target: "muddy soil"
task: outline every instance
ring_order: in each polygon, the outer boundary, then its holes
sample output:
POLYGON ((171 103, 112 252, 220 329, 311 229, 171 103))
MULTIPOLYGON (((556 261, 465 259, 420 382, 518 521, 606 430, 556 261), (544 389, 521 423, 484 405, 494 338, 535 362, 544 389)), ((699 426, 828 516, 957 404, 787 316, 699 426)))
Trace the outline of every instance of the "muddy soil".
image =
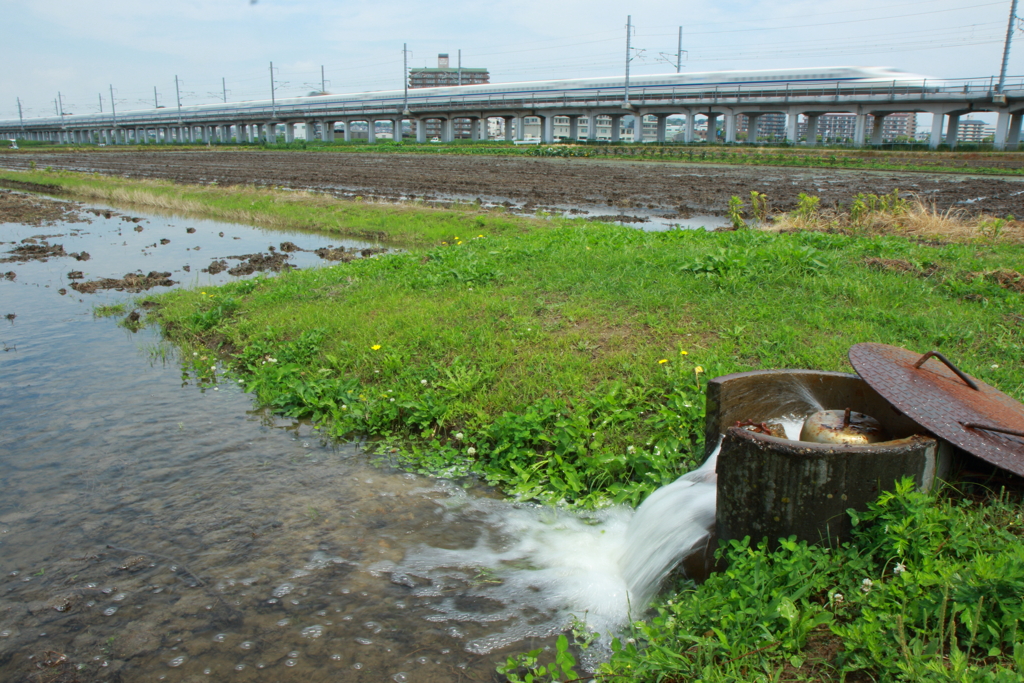
POLYGON ((269 151, 115 151, 0 154, 0 167, 27 171, 32 161, 55 168, 131 177, 150 177, 190 183, 246 184, 271 185, 391 199, 421 198, 428 200, 480 198, 488 202, 507 202, 522 207, 611 206, 630 216, 630 210, 667 210, 684 219, 694 214, 724 215, 730 196, 748 197, 751 190, 767 194, 774 210, 791 211, 801 191, 820 197, 822 206, 849 203, 857 193, 885 194, 895 189, 918 196, 941 210, 960 208, 972 213, 1024 214, 1024 179, 903 172, 885 172, 630 162, 565 159, 388 154, 300 153, 269 151))
POLYGON ((0 223, 18 223, 36 226, 50 225, 58 222, 69 223, 89 222, 89 218, 78 203, 52 199, 8 190, 0 189, 0 223))
MULTIPOLYGON (((125 274, 123 278, 101 278, 96 280, 80 282, 76 281, 71 283, 70 287, 80 293, 90 294, 100 290, 113 290, 137 293, 156 287, 166 287, 178 284, 171 277, 171 272, 162 272, 152 271, 148 274, 134 273, 125 274)), ((78 270, 69 274, 69 280, 73 274, 82 275, 78 270)))

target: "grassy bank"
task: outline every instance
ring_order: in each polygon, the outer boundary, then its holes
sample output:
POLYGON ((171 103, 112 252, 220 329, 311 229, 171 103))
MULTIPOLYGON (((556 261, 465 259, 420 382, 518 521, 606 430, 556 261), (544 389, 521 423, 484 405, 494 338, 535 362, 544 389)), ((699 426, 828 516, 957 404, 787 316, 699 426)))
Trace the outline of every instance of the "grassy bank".
MULTIPOLYGON (((845 352, 858 341, 884 342, 919 351, 939 349, 967 372, 1021 400, 1024 395, 1024 247, 1012 234, 978 224, 949 238, 923 232, 906 237, 889 209, 850 216, 820 215, 806 202, 791 231, 655 232, 571 220, 531 221, 475 211, 447 212, 472 222, 422 235, 409 252, 161 296, 156 314, 167 335, 183 348, 184 370, 196 383, 241 382, 262 403, 283 414, 311 418, 333 437, 372 435, 384 460, 410 469, 453 476, 474 474, 519 497, 586 506, 618 501, 635 504, 700 460, 706 378, 740 370, 787 367, 850 371, 845 352), (221 355, 232 369, 228 378, 212 369, 211 354, 221 355)), ((1007 498, 932 497, 906 489, 885 497, 859 520, 854 545, 832 550, 785 542, 777 552, 738 542, 726 550, 731 568, 698 587, 682 583, 660 599, 653 620, 634 624, 603 676, 620 680, 717 681, 782 680, 854 680, 1017 680, 1014 669, 1024 666, 1024 559, 1021 542, 1024 508, 1007 498)), ((382 231, 406 236, 434 214, 358 203, 382 231)), ((166 193, 229 202, 234 190, 170 186, 166 193)), ((509 676, 524 675, 531 662, 521 657, 510 662, 509 676)), ((103 181, 60 176, 54 183, 90 183, 103 181)), ((281 210, 272 192, 263 206, 281 210)), ((334 209, 308 208, 313 217, 334 209)))
MULTIPOLYGON (((968 173, 983 175, 1024 175, 1024 153, 1017 151, 998 152, 989 150, 930 150, 921 145, 905 145, 890 149, 860 149, 844 147, 758 146, 707 144, 560 143, 553 145, 518 145, 502 141, 457 141, 450 143, 417 143, 408 141, 396 142, 383 139, 371 145, 364 141, 327 143, 299 141, 272 145, 214 145, 219 150, 285 150, 300 153, 306 151, 360 154, 405 154, 566 157, 598 160, 772 166, 807 168, 968 173)), ((65 146, 57 145, 37 146, 22 151, 36 153, 45 151, 64 152, 77 149, 106 150, 111 152, 195 149, 207 149, 206 145, 154 145, 99 147, 92 145, 65 146)), ((0 150, 0 153, 18 154, 20 152, 0 150)))
POLYGON ((232 186, 229 190, 215 185, 184 185, 158 180, 134 180, 67 171, 38 170, 31 172, 0 171, 0 185, 12 188, 53 193, 80 200, 110 202, 140 209, 179 213, 270 228, 308 230, 406 246, 439 243, 451 235, 463 233, 507 234, 527 231, 534 222, 528 219, 511 219, 496 211, 482 212, 474 204, 465 204, 452 209, 441 209, 412 204, 382 204, 342 200, 316 193, 250 186, 232 186))

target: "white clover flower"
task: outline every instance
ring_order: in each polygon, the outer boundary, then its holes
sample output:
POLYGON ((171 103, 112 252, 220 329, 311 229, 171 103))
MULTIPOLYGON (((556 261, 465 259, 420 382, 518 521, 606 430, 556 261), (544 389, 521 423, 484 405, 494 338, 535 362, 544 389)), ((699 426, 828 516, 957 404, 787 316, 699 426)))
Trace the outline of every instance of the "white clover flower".
POLYGON ((193 356, 198 356, 198 352, 193 352, 193 356))
POLYGON ((998 364, 994 364, 990 367, 993 369, 998 369, 1000 366, 998 364))
POLYGON ((421 385, 426 385, 428 384, 428 380, 424 379, 422 380, 421 381, 421 385))
POLYGON ((210 369, 212 371, 216 371, 216 366, 211 366, 210 369))
POLYGON ((627 447, 627 453, 631 454, 635 453, 636 449, 635 446, 631 445, 627 447))
POLYGON ((462 441, 464 438, 464 434, 460 432, 459 432, 455 434, 454 438, 459 441, 462 441))
POLYGON ((861 585, 861 590, 866 593, 867 593, 872 589, 873 583, 870 578, 864 578, 861 585))
POLYGON ((467 454, 471 456, 472 456, 476 455, 477 451, 474 447, 469 447, 467 450, 467 454))
POLYGON ((390 402, 395 402, 395 399, 394 398, 390 398, 390 402))
POLYGON ((243 379, 238 379, 237 382, 241 384, 245 382, 244 381, 243 379))
POLYGON ((833 596, 833 601, 836 603, 841 603, 844 601, 844 597, 842 593, 836 592, 833 596))
POLYGON ((900 575, 906 571, 906 566, 901 561, 894 566, 893 573, 896 575, 900 575))

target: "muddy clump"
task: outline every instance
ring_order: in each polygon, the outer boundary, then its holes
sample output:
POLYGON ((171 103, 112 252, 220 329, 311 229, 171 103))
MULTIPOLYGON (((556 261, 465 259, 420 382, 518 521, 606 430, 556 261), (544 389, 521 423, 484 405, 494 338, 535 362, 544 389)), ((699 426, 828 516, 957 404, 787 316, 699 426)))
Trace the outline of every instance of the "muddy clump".
POLYGON ((188 234, 192 234, 196 232, 196 228, 192 227, 189 227, 185 229, 188 234))
POLYGON ((87 294, 102 290, 111 289, 133 293, 137 293, 158 286, 163 287, 172 286, 177 283, 170 278, 171 272, 162 272, 152 271, 145 275, 138 273, 130 273, 119 279, 115 278, 105 278, 84 282, 74 282, 69 286, 77 292, 87 294))
POLYGON ((227 261, 222 259, 223 260, 214 260, 207 268, 203 268, 201 272, 206 272, 215 275, 229 268, 227 261))
MULTIPOLYGON (((52 224, 60 222, 89 222, 88 218, 84 216, 80 205, 76 203, 58 200, 6 190, 0 190, 0 222, 19 223, 38 226, 52 224)), ((4 184, 15 185, 17 184, 6 180, 4 184)), ((47 186, 43 191, 51 191, 54 189, 47 186)))
POLYGON ((376 247, 360 249, 356 248, 347 249, 344 247, 333 248, 329 247, 314 250, 315 254, 324 260, 331 261, 349 262, 360 257, 369 257, 381 253, 385 253, 388 249, 381 247, 376 247))
POLYGON ((289 253, 300 251, 306 251, 293 243, 294 242, 286 241, 279 244, 280 252, 289 253))
POLYGON ((267 254, 262 253, 232 256, 226 258, 243 261, 236 266, 228 270, 229 274, 237 277, 251 274, 255 272, 278 272, 294 268, 288 261, 290 257, 285 253, 272 252, 267 254))
POLYGON ((46 242, 40 243, 30 243, 17 246, 9 252, 10 256, 0 260, 0 262, 26 262, 34 260, 45 262, 50 258, 65 257, 69 255, 60 244, 50 244, 46 242))
POLYGON ((8 271, 4 273, 3 273, 2 277, 7 280, 10 281, 14 281, 16 278, 16 273, 13 271, 8 271))

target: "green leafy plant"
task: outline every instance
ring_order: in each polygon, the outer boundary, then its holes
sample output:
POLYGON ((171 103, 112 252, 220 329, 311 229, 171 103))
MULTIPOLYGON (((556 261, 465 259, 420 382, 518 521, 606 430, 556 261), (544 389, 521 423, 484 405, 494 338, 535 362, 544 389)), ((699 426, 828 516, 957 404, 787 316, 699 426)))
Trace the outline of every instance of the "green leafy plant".
POLYGON ((727 216, 734 228, 739 229, 746 228, 747 226, 743 216, 743 202, 738 196, 732 196, 729 201, 727 212, 727 216))

